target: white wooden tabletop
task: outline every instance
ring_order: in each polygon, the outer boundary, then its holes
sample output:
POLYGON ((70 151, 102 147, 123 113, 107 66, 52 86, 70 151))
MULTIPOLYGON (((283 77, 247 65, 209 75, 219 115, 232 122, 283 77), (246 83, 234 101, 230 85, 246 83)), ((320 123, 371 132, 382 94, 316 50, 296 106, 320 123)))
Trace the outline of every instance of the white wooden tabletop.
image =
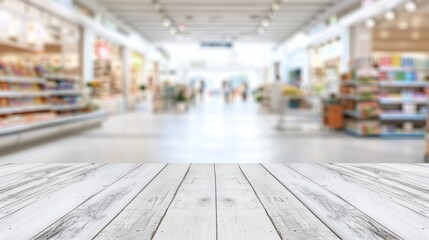
POLYGON ((194 239, 199 240, 222 239, 240 240, 245 239, 390 239, 429 239, 429 164, 286 164, 106 164, 0 164, 0 239, 194 239))

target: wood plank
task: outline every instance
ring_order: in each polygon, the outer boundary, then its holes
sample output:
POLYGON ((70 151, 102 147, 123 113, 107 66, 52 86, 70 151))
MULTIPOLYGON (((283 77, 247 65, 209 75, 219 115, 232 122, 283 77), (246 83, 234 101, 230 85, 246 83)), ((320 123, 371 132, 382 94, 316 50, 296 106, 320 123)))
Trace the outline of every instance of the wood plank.
POLYGON ((91 173, 86 175, 77 182, 60 189, 54 193, 34 203, 27 206, 4 218, 0 219, 0 236, 6 239, 28 239, 34 236, 42 230, 49 226, 81 204, 101 191, 140 165, 136 164, 111 164, 102 167, 91 173))
POLYGON ((278 233, 252 188, 240 169, 237 164, 216 164, 215 168, 216 176, 217 202, 217 225, 218 239, 223 240, 248 239, 281 239, 278 233))
POLYGON ((333 231, 338 236, 343 239, 396 239, 400 239, 398 236, 341 198, 340 198, 287 166, 282 164, 263 164, 264 167, 274 176, 291 192, 311 211, 333 231))
POLYGON ((76 164, 75 167, 66 169, 68 171, 61 171, 61 175, 57 175, 57 171, 55 174, 47 176, 43 179, 38 180, 25 185, 0 194, 0 218, 3 218, 17 211, 22 208, 51 195, 58 190, 79 181, 92 171, 96 170, 101 165, 97 164, 90 164, 84 165, 80 164, 76 164))
POLYGON ((1 168, 0 174, 0 178, 19 172, 36 167, 47 164, 45 163, 30 163, 28 164, 15 164, 7 165, 1 168))
POLYGON ((426 239, 429 235, 429 228, 424 229, 429 223, 429 219, 403 206, 396 203, 389 198, 367 189, 367 183, 351 182, 338 172, 331 170, 321 165, 311 164, 290 164, 288 166, 324 188, 339 197, 343 199, 390 230, 403 239, 426 239))
POLYGON ((142 192, 138 194, 136 198, 107 226, 99 233, 95 239, 143 239, 141 240, 151 239, 173 199, 189 168, 190 164, 169 164, 142 192))
MULTIPOLYGON (((33 182, 41 179, 48 175, 48 176, 53 174, 60 173, 67 171, 68 168, 73 167, 73 164, 59 163, 54 163, 52 164, 45 164, 22 171, 16 172, 3 177, 0 179, 2 183, 0 186, 0 193, 29 184, 33 182)), ((79 164, 80 166, 85 165, 83 164, 79 164)))
POLYGON ((380 178, 387 179, 398 183, 410 187, 427 194, 429 193, 429 186, 427 183, 427 179, 419 176, 409 174, 405 174, 404 172, 389 168, 380 165, 372 164, 349 164, 353 167, 366 171, 367 174, 371 174, 380 178))
POLYGON ((429 179, 429 168, 426 168, 418 165, 412 164, 402 164, 391 163, 387 164, 377 164, 382 166, 394 169, 408 173, 415 174, 415 175, 429 179))
POLYGON ((128 204, 144 189, 147 184, 153 180, 167 164, 145 164, 142 165, 100 192, 96 195, 60 219, 54 224, 50 226, 37 235, 34 239, 92 239, 128 204))
POLYGON ((403 185, 387 180, 381 178, 373 177, 362 174, 354 169, 349 167, 348 164, 324 164, 323 166, 342 175, 347 181, 359 184, 365 184, 366 188, 378 194, 380 194, 391 200, 420 214, 424 216, 429 217, 429 194, 425 194, 403 185))
POLYGON ((216 240, 216 207, 215 184, 214 164, 192 164, 174 199, 156 232, 153 239, 159 239, 164 240, 193 239, 198 240, 202 239, 207 240, 216 240))
POLYGON ((240 164, 241 169, 255 191, 259 199, 264 206, 266 210, 276 227, 282 239, 335 239, 339 239, 333 232, 310 211, 291 193, 276 179, 264 168, 259 164, 240 164))

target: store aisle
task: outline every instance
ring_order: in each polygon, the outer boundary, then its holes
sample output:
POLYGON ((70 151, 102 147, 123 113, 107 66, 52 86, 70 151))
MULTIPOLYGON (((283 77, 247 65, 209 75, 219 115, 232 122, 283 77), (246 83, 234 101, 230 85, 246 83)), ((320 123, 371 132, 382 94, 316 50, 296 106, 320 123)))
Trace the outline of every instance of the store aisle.
POLYGON ((399 140, 359 139, 347 136, 340 133, 332 133, 320 131, 318 120, 312 113, 294 114, 288 118, 288 132, 277 132, 274 127, 278 116, 258 112, 258 106, 253 102, 245 103, 237 101, 229 105, 224 105, 221 100, 215 98, 198 105, 188 113, 178 114, 173 113, 154 115, 147 112, 136 112, 111 117, 102 128, 96 129, 70 137, 34 147, 1 157, 0 162, 100 162, 199 162, 203 163, 222 162, 237 162, 241 163, 252 162, 422 162, 423 158, 425 145, 423 140, 399 140))

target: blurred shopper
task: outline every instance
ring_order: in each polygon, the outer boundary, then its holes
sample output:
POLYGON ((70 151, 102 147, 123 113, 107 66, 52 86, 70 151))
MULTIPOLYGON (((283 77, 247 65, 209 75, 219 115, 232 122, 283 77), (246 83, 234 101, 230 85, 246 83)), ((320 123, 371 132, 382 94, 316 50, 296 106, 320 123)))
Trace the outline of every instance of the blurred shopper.
POLYGON ((229 103, 230 99, 230 91, 231 91, 229 82, 227 81, 229 80, 223 80, 222 85, 222 87, 224 98, 225 103, 229 103))
POLYGON ((276 75, 275 81, 273 85, 272 86, 271 92, 272 98, 271 107, 273 111, 278 112, 282 109, 282 101, 281 103, 282 97, 282 88, 281 77, 278 75, 276 75))
POLYGON ((241 91, 242 98, 244 102, 247 101, 248 91, 248 85, 247 81, 243 81, 242 84, 242 93, 241 91))
POLYGON ((199 85, 199 91, 201 102, 204 98, 205 91, 206 87, 206 84, 204 80, 205 79, 201 79, 199 85))

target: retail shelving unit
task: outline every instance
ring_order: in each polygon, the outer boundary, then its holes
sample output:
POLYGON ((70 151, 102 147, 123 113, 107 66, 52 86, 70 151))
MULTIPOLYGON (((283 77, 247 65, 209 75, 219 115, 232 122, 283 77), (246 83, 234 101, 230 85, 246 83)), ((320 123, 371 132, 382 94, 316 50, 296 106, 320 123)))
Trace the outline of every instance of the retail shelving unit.
POLYGON ((345 122, 345 128, 347 132, 357 136, 374 136, 379 134, 379 122, 375 119, 378 117, 379 111, 378 97, 379 89, 377 83, 377 77, 373 69, 369 68, 367 69, 363 69, 355 72, 351 75, 343 76, 340 89, 342 102, 344 108, 345 122))
POLYGON ((42 77, 26 76, 16 76, 4 75, 0 76, 0 150, 8 149, 25 143, 29 143, 35 140, 86 128, 98 125, 108 116, 104 111, 92 111, 87 103, 84 102, 83 91, 80 78, 76 76, 47 74, 42 75, 42 77))
POLYGON ((383 57, 376 59, 367 59, 358 61, 354 69, 353 80, 347 80, 342 82, 341 92, 345 109, 347 131, 359 136, 396 137, 423 137, 425 133, 425 125, 427 118, 427 106, 429 102, 427 97, 427 93, 429 72, 429 60, 417 58, 397 57, 383 57))
POLYGON ((45 74, 41 77, 27 76, 18 76, 4 75, 0 76, 0 126, 5 129, 23 125, 29 125, 42 122, 55 121, 59 118, 66 117, 83 113, 87 113, 88 104, 84 102, 83 96, 83 92, 79 76, 45 74))
POLYGON ((59 116, 60 115, 71 112, 69 111, 79 111, 86 107, 83 101, 83 92, 80 79, 78 76, 60 75, 47 74, 43 76, 48 82, 47 86, 49 86, 47 90, 49 94, 49 101, 52 106, 52 110, 56 112, 59 116))
POLYGON ((395 56, 393 57, 383 57, 379 59, 379 76, 380 96, 379 100, 382 111, 380 115, 381 126, 382 128, 381 136, 385 137, 406 136, 418 136, 423 137, 425 134, 425 124, 427 117, 427 110, 428 100, 426 92, 428 85, 429 61, 426 59, 419 59, 395 56))

